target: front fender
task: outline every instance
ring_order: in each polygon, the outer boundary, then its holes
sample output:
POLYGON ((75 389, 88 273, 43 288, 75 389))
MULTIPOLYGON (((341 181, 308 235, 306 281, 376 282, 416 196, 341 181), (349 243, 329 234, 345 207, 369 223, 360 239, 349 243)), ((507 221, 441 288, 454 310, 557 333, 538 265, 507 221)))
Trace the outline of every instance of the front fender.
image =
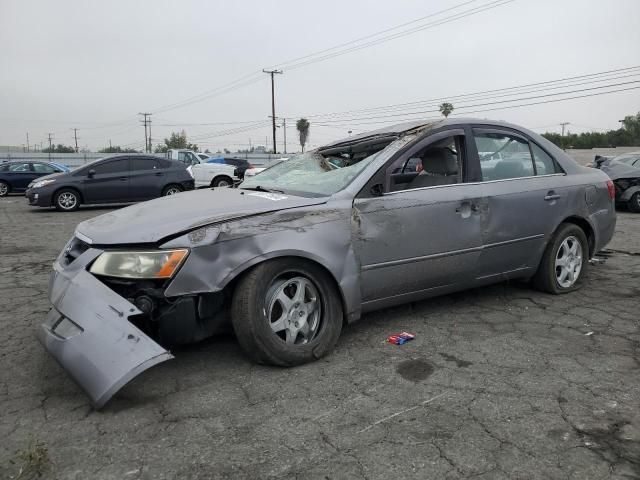
MULTIPOLYGON (((165 292, 166 296, 171 297, 190 294, 220 291, 249 268, 269 259, 294 256, 312 261, 324 268, 335 279, 343 298, 346 316, 349 321, 359 318, 361 301, 359 279, 359 267, 352 249, 350 229, 351 203, 339 201, 331 205, 320 205, 281 211, 240 219, 216 226, 217 234, 212 243, 191 248, 189 257, 165 292), (337 208, 336 203, 343 203, 349 208, 337 208)), ((187 246, 188 235, 180 241, 187 246)), ((172 246, 180 242, 172 241, 172 246)))

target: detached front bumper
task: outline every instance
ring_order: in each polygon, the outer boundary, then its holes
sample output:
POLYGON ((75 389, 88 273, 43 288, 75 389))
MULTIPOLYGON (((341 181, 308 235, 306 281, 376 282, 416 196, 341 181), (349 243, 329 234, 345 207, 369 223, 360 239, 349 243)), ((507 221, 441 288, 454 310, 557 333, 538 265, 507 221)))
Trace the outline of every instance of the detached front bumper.
POLYGON ((101 408, 116 392, 137 375, 157 364, 173 358, 171 354, 146 335, 129 321, 128 317, 142 313, 139 309, 103 284, 86 270, 86 266, 102 252, 96 249, 89 249, 64 268, 57 260, 50 278, 49 294, 53 307, 38 331, 38 337, 42 344, 88 395, 96 408, 101 408))

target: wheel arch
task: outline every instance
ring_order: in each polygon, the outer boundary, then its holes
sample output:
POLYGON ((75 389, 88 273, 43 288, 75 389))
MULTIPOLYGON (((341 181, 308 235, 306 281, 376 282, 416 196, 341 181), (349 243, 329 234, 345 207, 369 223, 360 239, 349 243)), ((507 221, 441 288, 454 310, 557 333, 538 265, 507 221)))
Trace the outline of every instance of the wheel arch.
POLYGON ((78 195, 79 196, 80 204, 84 204, 84 198, 83 194, 80 189, 74 186, 60 186, 54 190, 51 196, 51 206, 55 205, 55 201, 56 197, 60 191, 65 190, 71 190, 75 191, 78 195))
POLYGON ((595 230, 591 224, 588 220, 582 217, 574 215, 566 218, 558 225, 554 231, 554 234, 563 223, 568 223, 573 224, 581 228, 584 232, 587 238, 589 250, 589 259, 595 254, 595 247, 596 243, 595 230))
POLYGON ((229 290, 230 292, 234 291, 239 280, 253 268, 267 261, 279 259, 297 259, 315 266, 323 270, 331 280, 339 295, 343 312, 343 322, 347 323, 348 319, 349 306, 347 302, 347 298, 339 280, 329 267, 323 262, 322 258, 316 256, 311 253, 303 251, 285 251, 281 252, 273 252, 269 254, 256 257, 246 262, 229 273, 220 285, 221 289, 229 290))
POLYGON ((227 179, 233 184, 233 180, 232 176, 225 173, 220 173, 222 174, 216 174, 212 179, 210 183, 210 186, 214 186, 213 185, 216 181, 216 180, 224 178, 227 179))

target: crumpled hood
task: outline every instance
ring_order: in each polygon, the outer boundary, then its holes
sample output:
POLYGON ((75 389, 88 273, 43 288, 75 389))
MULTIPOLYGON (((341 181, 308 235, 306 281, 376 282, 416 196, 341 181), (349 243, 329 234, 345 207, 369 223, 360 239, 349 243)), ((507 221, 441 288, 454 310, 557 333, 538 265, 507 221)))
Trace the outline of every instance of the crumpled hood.
POLYGON ((197 190, 164 197, 116 210, 83 222, 78 225, 76 231, 91 240, 93 245, 150 243, 157 243, 164 239, 205 225, 248 216, 280 210, 325 203, 327 198, 308 198, 289 195, 227 188, 197 190))
POLYGON ((613 180, 628 178, 640 178, 640 169, 630 165, 620 162, 615 161, 611 161, 608 165, 602 165, 601 170, 605 172, 613 180))

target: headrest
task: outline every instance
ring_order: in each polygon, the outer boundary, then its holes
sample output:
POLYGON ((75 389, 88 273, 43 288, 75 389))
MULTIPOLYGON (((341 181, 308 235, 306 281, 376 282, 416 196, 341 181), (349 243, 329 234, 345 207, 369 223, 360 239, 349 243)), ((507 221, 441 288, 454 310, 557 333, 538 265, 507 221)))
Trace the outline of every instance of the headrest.
POLYGON ((505 179, 521 177, 527 176, 526 175, 523 163, 520 161, 501 161, 495 164, 494 171, 494 179, 505 179))
POLYGON ((451 152, 448 148, 430 148, 422 155, 422 164, 425 171, 432 174, 441 175, 456 175, 458 168, 455 156, 451 152))

